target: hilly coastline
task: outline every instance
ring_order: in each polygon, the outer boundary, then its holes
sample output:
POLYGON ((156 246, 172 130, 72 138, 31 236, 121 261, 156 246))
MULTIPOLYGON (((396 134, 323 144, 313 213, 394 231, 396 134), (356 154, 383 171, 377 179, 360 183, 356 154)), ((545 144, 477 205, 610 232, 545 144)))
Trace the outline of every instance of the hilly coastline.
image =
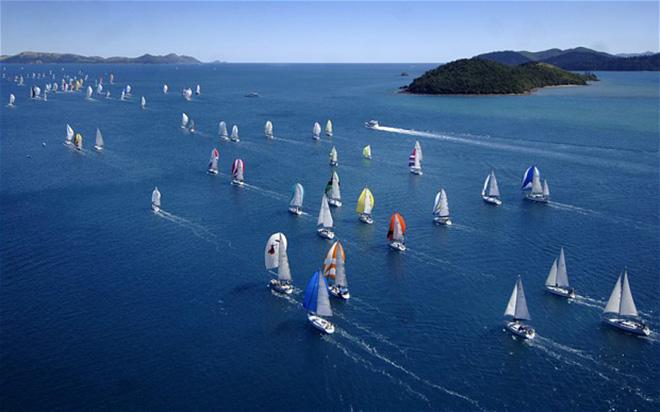
POLYGON ((112 57, 106 58, 98 56, 88 56, 66 53, 58 53, 32 52, 28 51, 13 55, 8 55, 0 56, 0 63, 31 64, 49 64, 54 63, 58 64, 73 63, 96 64, 201 64, 202 62, 193 57, 184 55, 179 55, 172 53, 165 55, 155 55, 147 54, 137 57, 112 57))

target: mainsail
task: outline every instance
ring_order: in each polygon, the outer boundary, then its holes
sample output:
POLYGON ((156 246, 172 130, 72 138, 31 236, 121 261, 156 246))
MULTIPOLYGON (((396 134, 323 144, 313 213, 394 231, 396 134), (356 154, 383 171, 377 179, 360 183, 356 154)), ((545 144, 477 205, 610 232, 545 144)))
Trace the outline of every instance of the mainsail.
POLYGON ((337 163, 338 159, 338 155, 335 146, 333 146, 329 154, 330 161, 334 163, 337 163))
POLYGON ((550 193, 549 191, 549 187, 547 181, 548 180, 544 180, 543 182, 543 186, 542 191, 543 196, 548 197, 549 197, 550 193))
POLYGON ((93 92, 93 90, 91 86, 88 86, 86 92, 86 97, 87 99, 91 99, 93 92))
POLYGON ((313 128, 313 135, 315 138, 319 138, 320 136, 321 131, 321 127, 319 123, 317 122, 315 122, 313 128))
POLYGON ((331 178, 327 183, 325 193, 329 199, 337 200, 341 200, 340 185, 339 178, 335 170, 333 172, 331 178))
POLYGON ((277 232, 269 237, 264 253, 265 259, 265 266, 267 270, 278 269, 278 280, 291 280, 291 276, 287 253, 287 248, 288 246, 286 236, 282 233, 277 232))
POLYGON ((151 201, 153 205, 160 207, 161 205, 161 194, 158 189, 156 186, 152 193, 152 196, 151 201))
POLYGON ((359 214, 367 214, 367 215, 371 214, 375 201, 374 197, 372 193, 366 186, 361 193, 358 199, 356 211, 359 214))
POLYGON ((292 197, 290 202, 290 206, 293 207, 301 208, 303 206, 304 190, 303 186, 299 183, 297 183, 293 186, 292 191, 292 197))
POLYGON ((163 93, 166 94, 168 93, 169 88, 167 84, 164 84, 163 87, 163 93))
POLYGON ((528 310, 524 293, 522 282, 519 276, 515 285, 505 311, 505 316, 511 316, 515 320, 531 320, 528 310))
POLYGON ((441 217, 448 217, 449 215, 448 201, 446 193, 444 189, 441 189, 436 195, 434 203, 433 211, 433 215, 441 217))
POLYGON ((221 137, 228 137, 228 133, 226 123, 223 121, 222 120, 219 124, 219 130, 218 132, 221 137))
POLYGON ((322 199, 321 206, 317 222, 317 226, 320 226, 324 228, 333 228, 333 219, 330 210, 327 197, 324 193, 322 199))
POLYGON ((496 177, 494 171, 491 171, 484 182, 484 185, 482 191, 482 196, 495 197, 499 197, 500 193, 496 177))
POLYGON ((264 132, 267 137, 273 137, 273 125, 271 121, 269 119, 265 124, 264 128, 264 132))
POLYGON ((231 139, 238 139, 239 137, 238 127, 237 125, 233 125, 231 135, 231 139))
POLYGON ((99 128, 97 128, 96 131, 95 147, 98 148, 103 148, 104 146, 104 142, 102 134, 99 128))
POLYGON ((146 99, 143 95, 141 98, 141 102, 140 104, 142 109, 143 107, 143 110, 146 106, 146 99))
POLYGON ((242 160, 243 159, 235 159, 232 165, 232 173, 233 179, 242 182, 244 179, 244 164, 242 160))
POLYGON ((209 163, 209 170, 216 172, 218 171, 218 167, 219 151, 215 147, 212 151, 209 163))
POLYGON ((327 136, 332 136, 333 134, 333 126, 331 120, 327 120, 327 122, 325 128, 325 132, 327 136))
POLYGON ((634 302, 628 280, 627 270, 624 270, 623 274, 619 276, 603 313, 614 313, 621 316, 638 317, 639 315, 634 302))
POLYGON ((182 114, 181 128, 186 128, 187 124, 188 126, 189 119, 188 115, 186 113, 182 113, 182 114))
POLYGON ((68 123, 66 126, 66 143, 70 144, 73 140, 74 136, 74 131, 68 123))

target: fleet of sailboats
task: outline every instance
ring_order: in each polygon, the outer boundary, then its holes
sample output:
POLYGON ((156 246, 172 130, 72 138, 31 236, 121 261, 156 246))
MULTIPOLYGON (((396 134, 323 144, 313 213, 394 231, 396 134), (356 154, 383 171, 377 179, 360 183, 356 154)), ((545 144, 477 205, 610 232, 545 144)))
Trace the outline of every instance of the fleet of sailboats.
POLYGON ((337 207, 342 207, 340 188, 340 184, 338 175, 336 171, 333 171, 331 177, 326 186, 325 193, 328 199, 329 206, 337 207))
POLYGON ((270 236, 266 244, 264 255, 266 269, 270 271, 277 269, 277 279, 271 279, 269 283, 270 288, 280 293, 289 294, 293 292, 292 278, 287 253, 288 244, 286 236, 282 233, 278 232, 270 236))
POLYGON ((335 146, 333 146, 329 154, 329 165, 333 167, 338 166, 338 154, 335 146))
POLYGON ((391 217, 388 231, 387 238, 389 242, 389 246, 393 249, 400 251, 406 251, 405 241, 405 237, 406 225, 404 220, 402 216, 396 211, 391 217))
POLYGON ((559 258, 554 260, 545 283, 546 290, 554 294, 564 297, 575 298, 576 294, 574 289, 570 287, 567 272, 563 246, 560 250, 559 258))
POLYGON ((209 162, 208 169, 208 173, 210 174, 217 175, 218 173, 218 168, 219 152, 216 147, 211 151, 211 156, 209 162))
POLYGON ((452 225, 452 221, 450 219, 448 204, 448 199, 445 190, 441 189, 436 195, 434 203, 433 210, 434 222, 441 225, 452 225))
POLYGON ((305 290, 303 306, 307 311, 307 317, 309 322, 316 328, 323 332, 330 334, 335 333, 335 328, 333 324, 323 317, 329 317, 333 315, 330 303, 327 283, 326 278, 317 271, 308 282, 305 290))
POLYGON ((323 275, 332 281, 329 285, 328 289, 332 295, 347 301, 350 297, 345 266, 345 262, 346 258, 344 249, 340 241, 335 241, 326 254, 323 264, 323 275))
POLYGON ((409 157, 408 165, 411 173, 417 175, 423 175, 422 171, 421 162, 423 158, 422 150, 419 141, 416 141, 415 145, 409 157))
POLYGON ((624 269, 623 273, 619 275, 603 313, 603 322, 614 327, 633 334, 647 336, 651 334, 650 328, 640 318, 634 301, 629 283, 627 270, 624 269))
POLYGON ((360 195, 358 199, 356 210, 358 214, 360 221, 367 224, 373 224, 373 219, 371 213, 375 203, 375 200, 373 195, 369 188, 365 186, 360 195))
POLYGON ((269 119, 265 124, 264 129, 264 133, 266 137, 272 139, 273 137, 273 125, 271 121, 269 119))
POLYGON ((500 193, 497 181, 495 174, 492 169, 489 175, 485 179, 481 195, 483 200, 488 203, 498 206, 502 204, 502 201, 500 197, 500 193))
POLYGON ((301 183, 295 183, 292 189, 292 194, 288 209, 290 213, 297 215, 301 215, 302 213, 303 202, 304 194, 304 189, 301 183))
POLYGON ((160 211, 161 203, 161 194, 157 187, 155 187, 152 193, 151 200, 151 206, 152 210, 156 213, 160 211))
POLYGON ((549 189, 546 181, 544 181, 542 185, 539 170, 536 166, 531 166, 524 172, 521 189, 526 192, 525 198, 531 201, 542 203, 547 203, 549 200, 549 189))
POLYGON ((533 339, 535 336, 535 331, 536 330, 522 322, 531 320, 528 310, 521 277, 518 277, 504 314, 507 318, 505 325, 507 329, 516 335, 526 339, 533 339))
POLYGON ((94 148, 97 152, 103 150, 104 146, 104 140, 101 132, 99 128, 96 129, 95 143, 94 148))
POLYGON ((232 175, 232 179, 231 183, 240 187, 244 186, 244 163, 242 159, 236 158, 232 164, 232 170, 231 168, 232 175))
POLYGON ((322 198, 321 205, 317 222, 317 232, 320 237, 332 240, 335 236, 333 229, 334 223, 331 212, 329 207, 328 200, 327 196, 324 194, 322 198))

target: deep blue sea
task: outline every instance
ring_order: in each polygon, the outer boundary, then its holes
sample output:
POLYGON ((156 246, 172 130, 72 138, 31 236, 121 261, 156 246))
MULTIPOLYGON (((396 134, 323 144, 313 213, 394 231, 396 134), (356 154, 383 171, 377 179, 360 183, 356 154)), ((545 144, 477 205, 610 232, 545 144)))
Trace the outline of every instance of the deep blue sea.
POLYGON ((586 87, 544 89, 527 96, 439 97, 400 95, 395 91, 432 65, 255 65, 227 64, 191 66, 7 65, 1 85, 0 188, 0 408, 4 410, 421 410, 658 410, 660 406, 660 330, 659 305, 660 277, 659 73, 599 73, 601 81, 586 87), (338 238, 345 244, 351 300, 332 300, 337 333, 325 337, 309 325, 302 307, 302 291, 331 243, 316 236, 316 218, 325 185, 331 174, 327 153, 336 145, 344 207, 332 210, 338 238), (643 318, 655 332, 648 339, 627 335, 600 323, 601 313, 619 272, 627 266, 633 294, 643 318), (15 73, 89 74, 88 84, 102 75, 112 98, 87 101, 82 93, 50 94, 47 102, 29 100, 29 87, 46 81, 27 77, 23 88, 10 81, 15 73), (269 235, 284 231, 296 292, 287 299, 269 292, 262 254, 269 235), (532 341, 517 340, 503 329, 503 313, 518 274, 522 277, 537 338, 532 341), (565 248, 569 277, 579 296, 572 302, 544 293, 544 279, 561 246, 565 248), (552 199, 546 206, 523 201, 519 187, 523 171, 534 163, 549 182, 552 199), (387 248, 387 221, 395 210, 406 218, 408 251, 399 254, 387 248), (505 204, 493 208, 479 198, 483 180, 492 167, 496 172, 505 204), (353 209, 365 184, 375 195, 374 226, 360 224, 353 209), (454 226, 434 226, 431 213, 435 193, 445 188, 454 226), (287 212, 290 189, 296 181, 305 185, 305 216, 295 217, 287 212), (423 177, 409 174, 406 161, 416 139, 424 148, 423 177), (219 120, 240 125, 241 143, 222 143, 216 134, 219 120), (238 156, 245 161, 246 188, 230 186, 230 164, 238 156), (63 144, 67 122, 86 138, 82 154, 63 144), (313 122, 334 121, 335 137, 311 140, 313 122), (162 194, 163 215, 150 212, 151 191, 157 184, 162 194), (205 173, 212 148, 220 150, 220 175, 205 173), (192 135, 179 128, 182 111, 194 118, 199 133, 192 135), (92 149, 96 127, 102 130, 107 148, 100 154, 92 149), (201 84, 202 94, 185 102, 179 90, 201 84), (272 120, 276 139, 269 141, 262 136, 265 120, 272 120), (388 131, 367 130, 362 122, 376 118, 388 131), (134 89, 128 102, 117 99, 126 83, 134 89), (370 143, 374 160, 362 160, 361 148, 370 143), (10 92, 17 96, 15 108, 5 107, 10 92), (147 97, 146 111, 138 107, 141 95, 147 97), (243 97, 254 90, 261 98, 243 97))

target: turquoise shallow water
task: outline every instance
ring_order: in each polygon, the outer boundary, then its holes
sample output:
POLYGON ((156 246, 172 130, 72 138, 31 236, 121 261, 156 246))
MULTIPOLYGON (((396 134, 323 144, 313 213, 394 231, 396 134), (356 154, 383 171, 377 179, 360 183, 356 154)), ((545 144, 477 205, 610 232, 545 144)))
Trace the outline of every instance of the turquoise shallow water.
MULTIPOLYGON (((0 331, 0 390, 3 410, 169 409, 392 410, 598 409, 657 410, 660 404, 658 365, 660 339, 631 337, 600 324, 600 314, 620 270, 628 266, 634 297, 645 321, 658 331, 659 251, 659 78, 657 73, 598 73, 603 80, 587 87, 545 89, 529 96, 465 97, 427 97, 394 94, 409 78, 398 77, 403 70, 418 76, 428 65, 236 65, 211 66, 64 66, 66 74, 83 70, 91 79, 114 72, 113 99, 85 100, 81 94, 51 94, 47 102, 29 101, 27 88, 2 79, 1 102, 16 93, 16 108, 1 107, 0 168, 0 331), (330 245, 315 234, 316 213, 330 172, 326 157, 333 143, 338 148, 344 208, 333 210, 338 238, 345 243, 352 300, 333 303, 337 333, 322 337, 306 323, 301 292, 330 245), (273 295, 265 287, 268 277, 263 267, 263 247, 271 232, 286 233, 296 293, 287 299, 273 295), (502 315, 517 274, 522 276, 537 340, 521 343, 502 330, 502 315), (562 244, 566 250, 569 276, 580 297, 570 303, 544 293, 543 281, 562 244), (552 202, 544 206, 522 202, 518 182, 528 165, 537 164, 551 186, 552 202), (409 251, 400 255, 389 251, 386 244, 387 219, 396 209, 407 219, 409 251), (455 226, 447 228, 432 225, 432 200, 441 186, 446 189, 455 226), (505 204, 498 209, 484 204, 478 195, 489 168, 495 168, 505 204), (374 226, 360 225, 353 210, 359 193, 367 183, 375 195, 374 226), (296 182, 304 184, 306 215, 295 218, 286 212, 290 187, 296 182), (407 173, 407 157, 417 139, 424 149, 424 175, 418 178, 407 173), (85 152, 76 154, 62 144, 67 122, 85 135, 85 152), (247 186, 241 190, 229 185, 230 164, 236 156, 245 160, 247 186), (313 122, 329 119, 335 124, 335 137, 316 143, 310 139, 313 122), (233 145, 217 140, 218 121, 240 126, 242 141, 233 145), (148 210, 153 186, 160 187, 165 214, 158 216, 148 210), (213 146, 220 150, 220 175, 206 175, 206 165, 213 146), (195 119, 199 132, 192 136, 178 128, 183 110, 195 119), (90 150, 96 126, 103 131, 107 149, 100 154, 90 150), (177 92, 200 82, 203 94, 186 103, 177 92), (127 102, 116 100, 123 85, 131 83, 135 95, 127 102), (391 131, 370 131, 361 124, 374 118, 391 131), (263 138, 263 123, 273 120, 276 140, 263 138), (374 160, 362 160, 361 147, 372 144, 374 160), (141 94, 147 97, 147 110, 138 108, 141 94), (162 82, 169 83, 171 94, 162 95, 162 82), (260 92, 262 98, 244 98, 250 91, 260 92)), ((25 66, 23 72, 52 70, 61 74, 61 66, 25 66)), ((21 66, 5 66, 8 78, 21 71, 21 66)))

